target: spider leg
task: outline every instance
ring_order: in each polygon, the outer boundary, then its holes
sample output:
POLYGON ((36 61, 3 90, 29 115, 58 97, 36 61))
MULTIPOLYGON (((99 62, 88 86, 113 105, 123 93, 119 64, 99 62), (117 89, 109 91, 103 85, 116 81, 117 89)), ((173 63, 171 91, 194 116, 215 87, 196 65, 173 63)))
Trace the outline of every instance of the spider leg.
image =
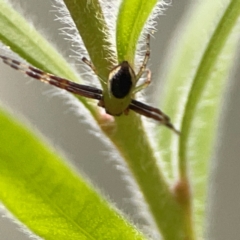
POLYGON ((105 80, 104 82, 104 77, 103 77, 97 73, 97 71, 95 67, 92 63, 92 62, 87 59, 88 58, 83 57, 82 60, 85 64, 86 64, 92 69, 96 76, 98 76, 99 80, 104 84, 106 84, 105 80))
POLYGON ((144 58, 141 66, 138 73, 137 72, 136 78, 137 82, 139 80, 146 68, 147 63, 150 57, 150 34, 147 35, 146 44, 147 48, 146 51, 145 56, 144 58))
POLYGON ((96 75, 97 75, 96 69, 92 63, 93 62, 90 62, 87 58, 83 57, 82 60, 85 64, 86 64, 93 70, 96 75))
POLYGON ((145 70, 147 73, 147 78, 143 83, 138 86, 136 86, 132 93, 134 94, 142 90, 148 86, 151 82, 151 71, 149 69, 145 69, 145 70))
POLYGON ((152 107, 141 102, 137 101, 133 99, 131 102, 130 106, 129 104, 129 109, 130 109, 146 117, 151 118, 159 122, 169 128, 173 130, 176 134, 180 135, 180 131, 176 130, 172 123, 171 122, 169 117, 163 113, 160 109, 152 107))
POLYGON ((72 82, 64 78, 59 77, 49 73, 47 73, 37 68, 22 63, 16 60, 11 59, 7 57, 0 55, 0 57, 3 61, 5 63, 11 67, 22 72, 27 75, 42 82, 50 84, 62 89, 64 89, 67 91, 77 95, 93 99, 102 100, 102 90, 93 87, 80 84, 72 82))

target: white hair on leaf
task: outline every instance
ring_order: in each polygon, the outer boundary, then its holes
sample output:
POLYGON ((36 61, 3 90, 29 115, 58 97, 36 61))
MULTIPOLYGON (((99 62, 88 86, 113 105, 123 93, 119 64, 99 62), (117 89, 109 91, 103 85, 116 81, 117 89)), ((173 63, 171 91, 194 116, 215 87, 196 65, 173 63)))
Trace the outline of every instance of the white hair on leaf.
POLYGON ((69 56, 71 57, 69 58, 73 58, 77 64, 81 67, 81 71, 77 71, 82 77, 84 74, 84 83, 100 88, 100 84, 97 77, 92 71, 86 64, 82 62, 82 57, 87 57, 89 60, 89 55, 80 36, 75 24, 66 6, 62 0, 54 0, 55 5, 54 3, 53 8, 56 10, 51 10, 57 13, 56 14, 56 21, 58 21, 63 24, 63 27, 59 29, 62 35, 64 35, 66 40, 71 42, 71 47, 70 51, 74 54, 69 56))

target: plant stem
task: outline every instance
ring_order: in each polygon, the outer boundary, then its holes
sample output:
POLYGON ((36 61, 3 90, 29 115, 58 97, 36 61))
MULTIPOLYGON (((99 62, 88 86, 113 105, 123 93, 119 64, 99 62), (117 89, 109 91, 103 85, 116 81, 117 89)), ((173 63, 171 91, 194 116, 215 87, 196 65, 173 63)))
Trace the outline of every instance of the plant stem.
MULTIPOLYGON (((140 188, 143 195, 152 214, 158 228, 165 240, 192 240, 193 238, 188 236, 192 226, 189 223, 189 219, 185 218, 184 209, 173 194, 160 171, 154 152, 149 142, 141 122, 140 117, 134 113, 130 112, 128 116, 115 117, 114 124, 102 124, 101 116, 96 119, 106 136, 110 139, 126 162, 140 188)), ((69 0, 64 0, 77 27, 94 65, 99 75, 104 77, 105 81, 108 77, 109 69, 112 67, 109 58, 109 51, 107 47, 112 48, 106 40, 108 31, 98 1, 94 0, 88 5, 87 1, 78 1, 73 2, 69 0), (101 20, 99 22, 99 15, 101 20)))
POLYGON ((185 218, 184 210, 178 200, 173 194, 169 188, 159 169, 153 150, 150 146, 145 132, 141 126, 141 122, 138 116, 131 114, 133 116, 123 116, 120 118, 116 118, 117 125, 112 134, 107 133, 110 138, 121 154, 127 163, 138 184, 141 191, 142 192, 155 221, 161 233, 165 240, 195 239, 190 236, 189 235, 192 225, 189 225, 189 220, 185 218))

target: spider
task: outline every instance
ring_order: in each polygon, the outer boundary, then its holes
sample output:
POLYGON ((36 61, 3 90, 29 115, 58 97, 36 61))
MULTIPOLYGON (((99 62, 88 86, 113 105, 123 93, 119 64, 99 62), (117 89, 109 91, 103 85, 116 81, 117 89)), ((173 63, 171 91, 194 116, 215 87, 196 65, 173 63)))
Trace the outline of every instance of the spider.
MULTIPOLYGON (((90 86, 79 84, 52 74, 43 71, 39 69, 2 55, 0 57, 3 61, 5 63, 11 67, 22 72, 30 77, 55 86, 77 95, 98 100, 98 106, 103 107, 108 115, 119 116, 122 114, 128 114, 129 110, 131 110, 139 114, 157 121, 176 132, 174 133, 180 134, 179 130, 176 130, 170 120, 170 118, 159 109, 145 104, 134 99, 131 97, 136 93, 149 85, 151 81, 151 72, 146 67, 150 54, 150 36, 148 33, 146 44, 146 52, 141 66, 137 74, 126 60, 122 62, 110 71, 107 84, 107 91, 106 91, 90 86), (141 84, 137 86, 137 83, 145 71, 147 74, 147 79, 141 84)), ((81 60, 88 65, 94 72, 97 75, 95 68, 91 62, 84 57, 81 60)))

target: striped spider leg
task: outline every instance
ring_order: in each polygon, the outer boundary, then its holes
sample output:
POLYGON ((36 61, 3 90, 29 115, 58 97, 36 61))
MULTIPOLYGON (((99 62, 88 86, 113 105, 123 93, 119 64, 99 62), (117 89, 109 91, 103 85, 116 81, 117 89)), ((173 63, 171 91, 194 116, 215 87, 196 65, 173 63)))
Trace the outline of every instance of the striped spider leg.
MULTIPOLYGON (((26 64, 24 64, 18 61, 7 57, 0 54, 0 57, 4 63, 17 70, 22 72, 27 75, 42 82, 47 83, 56 87, 60 88, 77 95, 91 99, 95 99, 99 101, 98 105, 104 108, 108 114, 116 116, 121 114, 112 114, 106 109, 104 101, 104 92, 100 89, 93 87, 81 84, 75 83, 69 80, 43 71, 39 69, 26 64)), ((133 99, 130 99, 130 103, 125 110, 126 112, 129 109, 146 117, 151 118, 159 122, 167 127, 171 129, 176 133, 179 134, 179 130, 178 132, 171 123, 169 117, 162 112, 158 109, 147 105, 133 99)), ((83 61, 91 67, 95 71, 94 67, 91 62, 83 58, 83 61)), ((139 73, 145 71, 145 66, 143 65, 140 69, 139 73)), ((143 83, 143 87, 145 87, 146 83, 147 82, 143 83)))
POLYGON ((159 122, 172 130, 177 134, 180 135, 180 131, 177 130, 173 125, 170 120, 170 118, 159 109, 145 104, 136 100, 132 99, 131 103, 128 108, 134 111, 139 114, 144 116, 155 120, 159 122))
POLYGON ((64 89, 67 91, 77 95, 93 99, 100 100, 102 99, 102 90, 89 86, 76 83, 49 73, 47 73, 37 68, 22 63, 16 60, 0 55, 0 57, 3 61, 5 63, 11 67, 17 70, 22 72, 27 75, 42 82, 50 84, 62 89, 64 89))

